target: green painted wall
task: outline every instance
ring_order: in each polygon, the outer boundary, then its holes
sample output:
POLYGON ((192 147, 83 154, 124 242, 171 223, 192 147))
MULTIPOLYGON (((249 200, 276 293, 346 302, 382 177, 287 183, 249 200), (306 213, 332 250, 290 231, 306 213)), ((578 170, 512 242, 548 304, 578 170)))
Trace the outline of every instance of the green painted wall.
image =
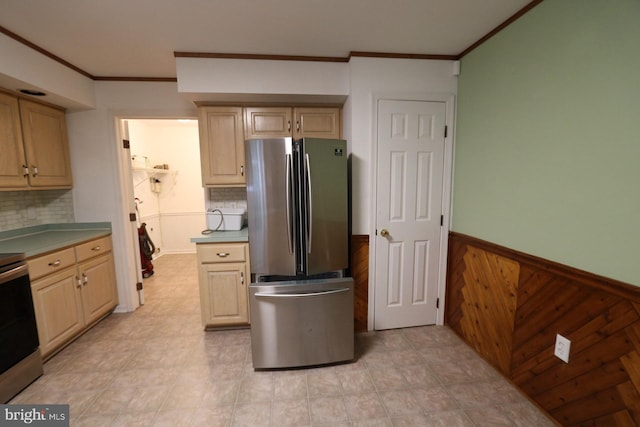
POLYGON ((453 230, 527 253, 604 276, 640 286, 640 0, 546 0, 531 11, 462 59, 459 79, 453 200, 453 230))

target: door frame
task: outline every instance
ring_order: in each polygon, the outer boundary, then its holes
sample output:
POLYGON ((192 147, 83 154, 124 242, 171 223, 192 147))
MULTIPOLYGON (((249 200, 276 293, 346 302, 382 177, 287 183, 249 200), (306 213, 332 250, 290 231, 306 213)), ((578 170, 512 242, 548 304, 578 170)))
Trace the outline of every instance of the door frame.
MULTIPOLYGON (((186 112, 171 114, 149 114, 121 113, 115 112, 111 117, 114 126, 115 134, 116 161, 119 180, 117 187, 118 197, 118 213, 123 222, 123 232, 124 246, 123 255, 120 259, 120 268, 127 274, 127 292, 123 301, 119 301, 123 312, 133 312, 144 303, 144 292, 137 289, 138 283, 143 284, 137 229, 137 221, 130 221, 130 214, 135 212, 137 220, 139 218, 135 208, 132 178, 132 168, 129 150, 123 148, 123 139, 129 139, 128 128, 124 122, 136 120, 178 120, 182 119, 197 120, 197 116, 186 112)), ((116 273, 118 273, 119 264, 116 260, 116 273)), ((119 296, 121 291, 118 287, 119 296)))
MULTIPOLYGON (((374 93, 372 97, 372 126, 373 144, 371 144, 371 201, 370 210, 373 214, 370 220, 370 240, 374 243, 370 245, 369 264, 369 272, 375 272, 375 264, 377 249, 376 229, 377 203, 377 164, 378 142, 378 106, 380 100, 409 101, 443 102, 445 106, 445 124, 448 128, 444 143, 443 188, 442 196, 443 224, 441 229, 439 253, 440 257, 438 277, 437 296, 439 300, 436 318, 436 325, 443 325, 444 321, 446 286, 446 276, 448 245, 448 235, 450 228, 452 212, 452 200, 455 134, 455 94, 437 93, 374 93)), ((368 330, 373 330, 375 315, 375 295, 376 279, 375 274, 369 274, 368 330)))

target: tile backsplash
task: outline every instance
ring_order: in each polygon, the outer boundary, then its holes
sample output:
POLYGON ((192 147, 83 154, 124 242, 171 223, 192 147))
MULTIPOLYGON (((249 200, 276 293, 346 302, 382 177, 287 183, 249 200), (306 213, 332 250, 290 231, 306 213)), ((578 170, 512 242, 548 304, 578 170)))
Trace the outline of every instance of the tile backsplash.
POLYGON ((0 231, 4 231, 37 225, 51 223, 69 223, 74 222, 74 216, 72 190, 39 190, 37 191, 22 191, 0 192, 0 231))
POLYGON ((209 199, 207 203, 206 209, 215 208, 247 208, 247 197, 246 188, 211 188, 209 191, 209 199))

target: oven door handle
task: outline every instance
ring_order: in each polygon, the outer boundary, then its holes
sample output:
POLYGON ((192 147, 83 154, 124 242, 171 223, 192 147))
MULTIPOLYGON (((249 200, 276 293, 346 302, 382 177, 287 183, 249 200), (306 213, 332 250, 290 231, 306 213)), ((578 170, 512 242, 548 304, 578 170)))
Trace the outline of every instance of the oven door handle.
POLYGON ((25 263, 21 265, 4 272, 0 273, 0 284, 8 282, 14 279, 28 274, 28 267, 25 263))

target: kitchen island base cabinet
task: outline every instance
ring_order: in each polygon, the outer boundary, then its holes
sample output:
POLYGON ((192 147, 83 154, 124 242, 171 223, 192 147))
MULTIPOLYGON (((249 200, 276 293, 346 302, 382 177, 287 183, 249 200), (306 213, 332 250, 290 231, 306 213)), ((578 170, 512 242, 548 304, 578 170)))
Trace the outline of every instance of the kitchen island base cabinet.
POLYGON ((249 260, 248 243, 226 243, 222 244, 212 243, 210 244, 197 244, 197 251, 202 322, 204 329, 239 327, 247 327, 249 323, 248 296, 249 266, 249 260))
POLYGON ((118 303, 113 256, 111 250, 111 237, 107 236, 41 256, 28 259, 32 293, 41 352, 45 360, 111 312, 118 303))

